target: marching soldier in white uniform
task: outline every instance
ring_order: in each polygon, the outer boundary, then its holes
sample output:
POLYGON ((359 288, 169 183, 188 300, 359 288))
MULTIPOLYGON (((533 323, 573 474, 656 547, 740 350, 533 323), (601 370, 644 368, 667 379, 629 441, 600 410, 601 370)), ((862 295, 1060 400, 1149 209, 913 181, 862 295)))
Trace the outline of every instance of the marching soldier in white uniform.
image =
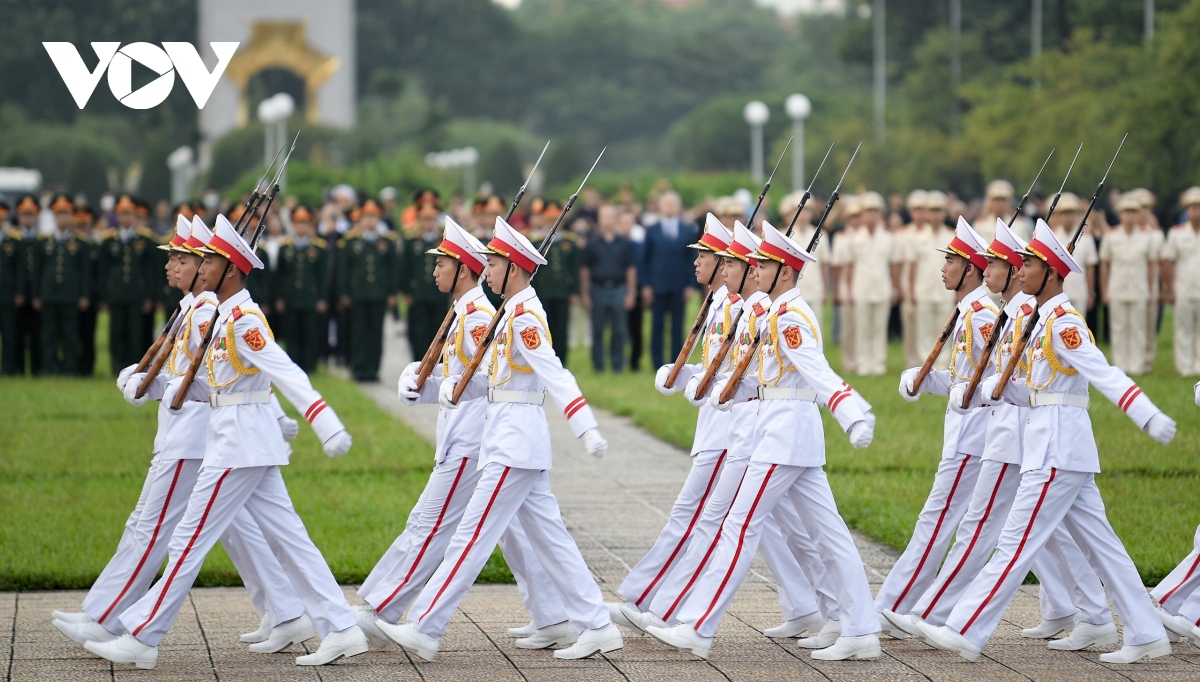
MULTIPOLYGON (((925 198, 927 222, 919 227, 909 242, 909 287, 915 306, 915 342, 920 353, 926 353, 932 348, 957 303, 954 292, 947 289, 943 281, 942 270, 944 259, 938 249, 953 239, 954 231, 946 225, 947 196, 942 192, 934 190, 927 193, 925 198)), ((937 369, 944 370, 949 367, 948 355, 943 355, 934 363, 937 369)), ((919 366, 925 358, 920 354, 908 362, 909 366, 919 366)))
MULTIPOLYGON (((813 254, 817 259, 817 265, 800 280, 799 287, 801 294, 817 316, 818 321, 823 319, 824 304, 826 300, 826 286, 832 275, 830 263, 830 249, 825 235, 824 235, 813 254)), ((816 229, 812 222, 819 206, 814 206, 811 199, 796 221, 793 233, 795 241, 805 245, 810 242, 816 229)), ((780 200, 779 211, 781 216, 792 216, 803 196, 803 192, 798 191, 787 195, 780 200)))
MULTIPOLYGON (((1041 549, 1060 526, 1067 529, 1099 577, 1125 627, 1123 648, 1100 656, 1102 663, 1127 663, 1171 654, 1171 647, 1134 564, 1109 523, 1094 478, 1100 462, 1087 409, 1091 383, 1155 440, 1166 445, 1174 436, 1176 423, 1159 410, 1127 375, 1109 364, 1092 340, 1082 315, 1073 309, 1062 290, 1063 279, 1069 273, 1082 269, 1045 223, 1039 219, 1033 239, 1022 253, 1021 289, 1036 298, 1038 318, 1024 357, 1029 373, 1022 379, 1015 378, 1004 386, 1003 399, 1014 404, 1030 406, 1023 436, 1022 479, 994 555, 960 598, 943 627, 920 625, 928 642, 975 662, 1041 549)), ((983 382, 975 400, 990 400, 1000 377, 996 375, 983 382)))
MULTIPOLYGON (((942 455, 930 494, 920 513, 912 536, 904 552, 888 574, 876 597, 876 604, 884 616, 910 613, 933 582, 957 526, 967 510, 980 472, 989 412, 981 408, 963 416, 946 407, 942 455)), ((945 255, 942 271, 944 287, 956 293, 959 314, 950 340, 953 344, 948 370, 931 372, 919 386, 915 385, 920 368, 905 369, 900 378, 899 393, 906 401, 915 402, 923 392, 946 396, 957 383, 969 381, 979 363, 988 361, 981 356, 997 315, 982 279, 988 260, 979 252, 986 252, 987 244, 961 217, 950 243, 940 249, 945 255)), ((899 637, 905 636, 888 625, 888 634, 899 637)))
MULTIPOLYGON (((465 510, 479 477, 480 426, 486 420, 487 400, 481 398, 463 402, 458 410, 439 410, 434 469, 424 491, 408 517, 405 529, 380 559, 357 592, 367 603, 354 608, 358 623, 373 645, 381 648, 389 641, 376 624, 377 619, 394 626, 437 568, 465 510)), ((486 264, 482 243, 446 215, 443 242, 425 253, 438 257, 432 274, 439 290, 454 295, 455 316, 446 336, 440 360, 418 393, 416 372, 419 362, 410 363, 400 377, 398 393, 403 405, 436 404, 441 380, 463 372, 494 313, 478 281, 486 264)), ((519 583, 519 592, 533 619, 528 632, 521 628, 518 648, 543 648, 555 643, 573 643, 575 632, 569 626, 562 604, 540 564, 533 557, 522 527, 516 517, 500 542, 508 565, 519 583)))
MULTIPOLYGON (((548 393, 561 408, 573 433, 582 439, 589 455, 603 457, 608 447, 575 380, 554 354, 540 303, 530 281, 538 266, 547 263, 537 249, 501 217, 497 217, 494 235, 487 247, 486 277, 493 291, 506 297, 496 340, 491 347, 487 374, 473 374, 462 397, 466 400, 487 396, 488 406, 479 455, 480 478, 440 566, 410 607, 405 625, 393 626, 380 622, 379 626, 389 638, 427 660, 433 660, 450 619, 513 518, 519 518, 536 555, 563 599, 564 607, 577 638, 572 646, 554 652, 557 659, 575 659, 622 648, 623 642, 587 566, 563 522, 557 502, 549 488, 548 471, 552 464, 549 431, 542 406, 548 393)), ((438 398, 443 407, 457 409, 452 394, 461 377, 453 376, 442 378, 438 398)))
POLYGON ((1182 195, 1181 204, 1187 214, 1187 221, 1171 228, 1168 233, 1162 255, 1163 267, 1163 299, 1174 305, 1174 358, 1176 370, 1183 376, 1200 376, 1200 186, 1187 189, 1182 195))
MULTIPOLYGON (((1071 273, 1064 282, 1064 290, 1073 306, 1082 311, 1088 311, 1092 306, 1091 298, 1095 280, 1095 266, 1099 264, 1099 257, 1095 239, 1086 230, 1080 236, 1072 255, 1084 269, 1084 273, 1071 273)), ((1049 223, 1055 235, 1060 241, 1069 242, 1085 208, 1078 196, 1069 192, 1064 192, 1049 223)))
MULTIPOLYGON (((1193 643, 1200 642, 1200 526, 1194 536, 1193 549, 1178 566, 1174 569, 1152 590, 1151 595, 1157 604, 1157 613, 1168 631, 1179 637, 1189 638, 1193 643)), ((1200 207, 1200 189, 1192 197, 1187 194, 1198 188, 1190 188, 1183 196, 1190 220, 1200 207)), ((1200 407, 1200 382, 1194 386, 1195 403, 1200 407)), ((1190 225, 1185 229, 1192 229, 1190 225)))
POLYGON ((716 628, 748 569, 769 516, 783 497, 790 498, 815 544, 837 590, 841 634, 832 646, 813 652, 813 658, 825 660, 867 659, 881 656, 878 639, 879 619, 871 600, 863 564, 844 521, 838 513, 824 471, 824 437, 816 400, 828 407, 857 449, 870 445, 874 420, 850 387, 833 372, 823 354, 819 326, 796 288, 797 277, 814 259, 804 249, 769 226, 764 226, 764 239, 756 255, 761 264, 755 276, 773 301, 763 320, 764 342, 759 349, 757 379, 742 380, 730 402, 719 403, 728 378, 716 383, 709 401, 723 409, 757 398, 759 405, 754 429, 758 439, 742 484, 721 530, 720 541, 709 565, 678 615, 679 624, 669 628, 649 627, 648 632, 666 643, 707 659, 716 628))
POLYGON ((1133 192, 1125 192, 1116 202, 1121 224, 1108 230, 1102 241, 1099 255, 1101 263, 1101 291, 1109 311, 1112 363, 1127 374, 1137 375, 1146 372, 1146 340, 1148 316, 1146 309, 1150 303, 1150 280, 1153 274, 1152 262, 1156 259, 1154 243, 1150 233, 1140 228, 1141 203, 1133 192))
MULTIPOLYGON (((297 665, 320 665, 365 652, 369 645, 334 577, 291 504, 279 468, 287 463, 290 452, 277 426, 270 385, 277 385, 294 405, 301 406, 330 457, 346 453, 352 440, 335 413, 312 387, 307 376, 274 341, 260 309, 243 286, 247 273, 264 266, 253 250, 223 216, 218 216, 216 232, 206 245, 199 277, 205 288, 215 292, 219 302, 214 340, 204 356, 205 369, 185 393, 186 400, 207 402, 213 408, 209 416, 205 457, 187 507, 169 543, 169 560, 163 578, 118 618, 129 634, 107 643, 89 642, 85 648, 109 660, 153 669, 157 662, 157 646, 178 614, 209 550, 244 509, 257 522, 323 640, 317 652, 296 658, 297 665)), ((157 380, 146 397, 171 405, 184 380, 176 379, 168 383, 157 380)), ((135 374, 129 378, 130 386, 142 376, 135 374)))

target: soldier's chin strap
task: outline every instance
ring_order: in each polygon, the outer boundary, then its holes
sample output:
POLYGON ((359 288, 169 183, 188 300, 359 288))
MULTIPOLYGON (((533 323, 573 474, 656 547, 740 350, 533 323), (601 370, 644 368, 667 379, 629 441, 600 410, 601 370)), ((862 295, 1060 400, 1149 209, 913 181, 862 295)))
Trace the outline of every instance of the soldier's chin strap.
POLYGON ((1005 283, 1001 291, 1003 292, 1007 292, 1011 283, 1011 279, 1016 269, 1011 263, 1007 263, 1008 270, 1008 274, 1007 272, 1005 283))
POLYGON ((960 291, 965 281, 966 275, 976 266, 968 260, 964 259, 966 267, 965 267, 960 276, 960 280, 954 288, 955 293, 956 292, 960 291))
POLYGON ((1037 299, 1043 293, 1044 289, 1048 282, 1048 278, 1051 271, 1051 267, 1047 262, 1045 271, 1043 275, 1043 279, 1041 285, 1033 296, 1037 299))

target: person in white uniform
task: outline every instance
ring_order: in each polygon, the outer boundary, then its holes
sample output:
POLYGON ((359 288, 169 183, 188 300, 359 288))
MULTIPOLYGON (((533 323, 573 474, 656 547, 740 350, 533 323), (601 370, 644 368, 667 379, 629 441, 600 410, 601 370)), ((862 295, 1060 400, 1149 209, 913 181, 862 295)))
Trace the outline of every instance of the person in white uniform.
MULTIPOLYGON (((128 633, 108 643, 88 642, 86 649, 109 660, 151 669, 157 664, 158 645, 179 612, 207 554, 244 509, 257 523, 323 640, 317 652, 296 658, 297 665, 320 665, 365 652, 369 646, 338 584, 293 507, 278 467, 287 464, 290 451, 278 429, 270 388, 273 382, 295 406, 304 406, 305 419, 312 425, 329 456, 339 456, 349 450, 352 440, 337 416, 313 388, 307 376, 274 341, 261 310, 244 288, 245 277, 254 269, 264 267, 253 249, 223 216, 218 216, 215 233, 206 245, 198 280, 220 300, 213 340, 204 357, 205 369, 186 390, 184 410, 188 401, 207 402, 212 408, 208 420, 205 458, 182 519, 176 527, 169 544, 169 559, 163 578, 118 618, 128 633)), ((167 382, 159 375, 145 398, 162 400, 172 414, 176 393, 185 389, 182 378, 167 382)), ((201 337, 208 327, 205 320, 193 331, 201 337)), ((127 387, 141 380, 142 374, 133 374, 127 387)))
MULTIPOLYGON (((1092 297, 1095 281, 1095 266, 1099 264, 1099 256, 1094 237, 1085 230, 1080 236, 1072 255, 1084 269, 1084 273, 1071 273, 1064 282, 1064 290, 1073 306, 1082 311, 1090 310, 1093 304, 1092 297)), ((1065 243, 1071 240, 1082 216, 1084 207, 1078 196, 1069 192, 1064 192, 1061 196, 1055 212, 1048 222, 1057 238, 1065 243)))
MULTIPOLYGON (((933 582, 956 528, 968 509, 980 472, 989 412, 981 407, 964 416, 952 410, 946 407, 942 453, 931 491, 920 513, 910 541, 878 591, 875 602, 882 616, 910 613, 933 582)), ((931 371, 919 386, 915 386, 920 368, 906 369, 900 376, 899 393, 906 401, 915 402, 924 393, 947 395, 956 384, 968 382, 979 364, 989 361, 982 354, 998 316, 982 280, 988 259, 979 252, 986 252, 987 244, 964 219, 960 218, 952 240, 939 250, 945 254, 942 275, 944 288, 954 292, 958 300, 958 315, 952 335, 949 369, 931 371)), ((885 632, 894 637, 903 637, 904 633, 885 620, 885 632)))
POLYGON ((886 371, 887 321, 891 306, 898 302, 901 289, 899 285, 902 256, 893 234, 887 228, 882 218, 884 203, 882 198, 877 192, 866 192, 860 199, 862 224, 850 237, 849 249, 843 271, 843 278, 849 292, 854 311, 854 325, 855 373, 861 375, 883 375, 886 371))
MULTIPOLYGON (((373 645, 381 649, 389 641, 376 624, 379 619, 395 625, 439 565, 479 478, 478 460, 481 429, 486 417, 487 400, 480 398, 463 402, 458 410, 441 409, 438 414, 434 469, 420 498, 410 513, 404 530, 375 565, 357 592, 367 603, 354 607, 357 621, 373 645)), ((487 260, 480 254, 484 245, 447 215, 442 242, 425 253, 437 257, 432 276, 439 290, 453 295, 455 316, 446 334, 441 356, 421 390, 417 391, 417 362, 407 365, 398 381, 398 395, 403 405, 436 404, 441 380, 463 372, 494 314, 479 282, 487 260)), ((515 519, 501 541, 506 561, 517 580, 522 600, 533 619, 528 632, 520 629, 519 648, 539 648, 575 641, 562 604, 543 569, 533 556, 520 523, 515 519)))
POLYGON ((834 297, 837 304, 835 310, 838 324, 835 329, 840 335, 842 362, 843 371, 848 374, 855 374, 858 366, 855 346, 854 303, 852 292, 847 275, 847 270, 852 262, 852 246, 861 221, 862 210, 859 196, 846 196, 842 201, 840 210, 842 223, 842 227, 831 235, 830 255, 833 271, 834 297))
MULTIPOLYGON (((513 517, 520 520, 534 553, 560 595, 577 640, 571 646, 553 652, 556 659, 575 659, 622 648, 621 634, 611 620, 600 591, 562 519, 557 501, 550 490, 548 473, 552 463, 549 428, 542 408, 548 393, 562 410, 572 431, 592 457, 603 457, 608 447, 575 380, 553 352, 543 308, 529 280, 546 258, 523 236, 498 215, 492 240, 487 244, 485 276, 492 290, 506 298, 495 341, 490 348, 486 374, 478 373, 469 378, 462 399, 471 400, 486 396, 488 403, 478 459, 480 477, 439 567, 413 602, 404 625, 377 624, 387 637, 426 660, 433 660, 453 615, 513 517)), ((459 409, 452 396, 461 376, 443 377, 439 389, 439 403, 449 409, 459 409)))
POLYGON ((1133 192, 1124 192, 1116 202, 1121 224, 1108 230, 1102 242, 1099 255, 1101 264, 1101 292, 1109 311, 1112 363, 1127 374, 1137 375, 1146 372, 1146 328, 1148 317, 1146 310, 1150 302, 1150 279, 1153 274, 1152 261, 1156 260, 1153 242, 1150 233, 1140 228, 1141 203, 1133 192))
POLYGON ((723 409, 758 398, 758 412, 754 428, 759 438, 739 490, 721 530, 720 541, 709 565, 679 613, 679 624, 672 627, 649 627, 648 632, 663 642, 707 659, 715 631, 746 573, 770 515, 782 498, 789 497, 813 540, 834 584, 841 613, 840 634, 831 646, 814 651, 811 657, 821 660, 871 659, 881 656, 878 639, 879 619, 871 600, 864 567, 848 529, 837 510, 824 471, 824 437, 817 401, 827 406, 856 449, 867 447, 872 440, 874 419, 850 387, 833 372, 823 354, 819 327, 795 286, 798 276, 814 259, 805 249, 770 227, 764 226, 764 238, 756 255, 761 262, 756 276, 773 303, 762 321, 765 338, 759 350, 757 375, 742 378, 728 403, 720 401, 729 377, 715 384, 709 401, 723 409))
POLYGON ((1163 276, 1163 300, 1174 304, 1174 359, 1176 370, 1183 376, 1200 376, 1200 187, 1192 186, 1181 195, 1181 204, 1187 215, 1187 221, 1172 227, 1168 233, 1162 254, 1163 276))
MULTIPOLYGON (((996 218, 1006 221, 1012 216, 1013 210, 1014 188, 1009 181, 1002 179, 997 179, 988 183, 986 188, 984 209, 976 219, 973 227, 980 236, 985 239, 985 243, 990 243, 994 237, 994 227, 996 218)), ((1024 215, 1017 217, 1012 226, 1013 232, 1023 240, 1029 240, 1034 224, 1024 215)))
MULTIPOLYGON (((1103 663, 1128 663, 1171 654, 1170 643, 1134 564, 1109 523, 1095 480, 1100 462, 1088 412, 1090 384, 1120 408, 1137 426, 1163 445, 1174 438, 1175 422, 1161 412, 1125 373, 1110 365, 1093 341, 1082 315, 1073 309, 1061 288, 1066 275, 1082 269, 1044 221, 1038 220, 1033 239, 1022 253, 1023 265, 1020 275, 1022 290, 1036 298, 1038 316, 1024 358, 1029 370, 1024 378, 1005 383, 1001 397, 1009 403, 1030 406, 1023 436, 1022 479, 992 558, 959 599, 943 627, 920 624, 927 641, 971 661, 977 660, 1040 550, 1061 526, 1066 528, 1096 572, 1125 628, 1123 648, 1099 656, 1103 663)), ((991 399, 1001 376, 995 374, 982 384, 975 400, 991 399)))
MULTIPOLYGON (((955 233, 946 223, 947 196, 942 192, 937 190, 926 193, 926 212, 927 222, 919 227, 909 241, 909 286, 915 306, 915 341, 918 351, 916 357, 908 362, 909 366, 919 366, 933 347, 955 307, 956 299, 954 292, 947 289, 943 281, 942 270, 944 259, 938 249, 950 241, 955 233)), ((947 353, 939 357, 933 366, 940 370, 948 369, 949 357, 947 353)))
POLYGON ((918 189, 912 191, 907 195, 905 204, 911 218, 910 222, 895 232, 901 256, 901 307, 904 356, 908 365, 916 365, 922 362, 921 350, 917 341, 917 310, 913 287, 913 279, 915 260, 914 240, 927 222, 926 212, 928 195, 926 191, 918 189))

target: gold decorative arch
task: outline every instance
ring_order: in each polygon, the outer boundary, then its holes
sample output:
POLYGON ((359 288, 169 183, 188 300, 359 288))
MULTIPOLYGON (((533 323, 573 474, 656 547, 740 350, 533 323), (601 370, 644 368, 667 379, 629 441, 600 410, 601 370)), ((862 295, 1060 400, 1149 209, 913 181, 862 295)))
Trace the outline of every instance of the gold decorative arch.
POLYGON ((250 117, 247 87, 252 77, 269 68, 283 68, 298 75, 305 81, 305 115, 307 122, 318 123, 317 90, 340 66, 339 58, 322 53, 308 44, 306 35, 307 21, 258 21, 251 24, 251 38, 234 54, 224 74, 238 87, 240 93, 236 125, 242 127, 248 124, 250 117))

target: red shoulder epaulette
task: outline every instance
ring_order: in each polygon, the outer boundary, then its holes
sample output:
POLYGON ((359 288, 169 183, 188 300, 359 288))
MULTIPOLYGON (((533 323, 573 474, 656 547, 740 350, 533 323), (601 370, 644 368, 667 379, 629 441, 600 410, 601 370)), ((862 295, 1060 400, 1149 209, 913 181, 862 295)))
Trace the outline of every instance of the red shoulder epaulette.
POLYGON ((978 301, 972 301, 971 305, 974 312, 978 312, 983 309, 984 306, 978 301))
POLYGON ((1033 307, 1027 303, 1020 305, 1020 313, 1027 316, 1033 313, 1033 307))
POLYGON ((1056 316, 1062 316, 1066 314, 1066 312, 1062 305, 1057 305, 1053 311, 1056 316))
POLYGON ((467 303, 465 310, 466 314, 472 314, 476 309, 473 301, 467 303))
POLYGON ((194 305, 194 309, 198 309, 204 305, 206 301, 206 299, 200 298, 195 301, 194 305))
POLYGON ((753 311, 755 315, 761 317, 765 315, 766 311, 764 310, 759 302, 756 302, 752 307, 753 311))
POLYGON ((522 315, 525 312, 524 308, 523 303, 518 303, 514 309, 514 317, 522 315))
POLYGON ((243 316, 240 306, 235 306, 232 310, 232 317, 235 321, 239 319, 243 316))
POLYGON ((728 296, 731 303, 735 303, 739 302, 742 298, 737 294, 731 292, 728 296))

